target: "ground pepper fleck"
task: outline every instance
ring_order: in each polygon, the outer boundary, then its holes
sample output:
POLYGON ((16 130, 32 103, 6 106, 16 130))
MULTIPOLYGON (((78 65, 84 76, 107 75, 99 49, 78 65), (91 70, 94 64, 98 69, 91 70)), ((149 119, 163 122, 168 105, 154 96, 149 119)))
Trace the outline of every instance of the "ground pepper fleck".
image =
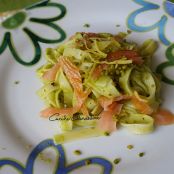
POLYGON ((127 148, 131 150, 132 149, 135 147, 132 145, 127 145, 127 148))
POLYGON ((114 160, 114 164, 116 164, 116 165, 120 163, 121 162, 121 158, 117 158, 114 160))
POLYGON ((81 155, 83 153, 79 150, 75 150, 74 153, 76 155, 81 155))
POLYGON ((143 157, 145 154, 146 153, 142 152, 138 154, 140 156, 138 157, 143 157))
POLYGON ((85 165, 87 165, 91 164, 91 160, 87 159, 89 160, 85 160, 85 165))

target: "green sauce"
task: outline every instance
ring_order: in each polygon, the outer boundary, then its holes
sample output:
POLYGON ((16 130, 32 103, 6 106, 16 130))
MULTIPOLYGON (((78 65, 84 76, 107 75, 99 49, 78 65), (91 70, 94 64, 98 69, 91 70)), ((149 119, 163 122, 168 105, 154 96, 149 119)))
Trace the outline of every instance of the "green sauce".
POLYGON ((13 29, 17 28, 21 25, 22 25, 26 18, 26 13, 24 12, 19 12, 17 13, 3 22, 2 25, 4 28, 9 29, 13 29))

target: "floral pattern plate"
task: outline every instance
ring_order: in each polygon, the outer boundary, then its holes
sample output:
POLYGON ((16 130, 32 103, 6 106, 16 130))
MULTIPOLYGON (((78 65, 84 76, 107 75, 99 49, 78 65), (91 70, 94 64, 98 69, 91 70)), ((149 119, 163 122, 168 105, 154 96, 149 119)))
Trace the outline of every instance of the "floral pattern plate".
POLYGON ((153 62, 153 69, 162 75, 162 90, 163 106, 174 112, 173 104, 174 98, 174 30, 174 2, 165 0, 126 0, 122 1, 90 0, 86 1, 74 0, 70 1, 66 0, 52 1, 44 1, 27 9, 20 11, 2 23, 0 27, 0 174, 69 174, 99 174, 97 173, 108 174, 114 173, 121 174, 152 174, 156 173, 161 174, 171 174, 174 170, 173 160, 174 156, 172 151, 174 146, 174 140, 171 138, 174 131, 174 126, 158 127, 152 134, 139 136, 121 129, 114 133, 113 136, 93 138, 56 146, 50 137, 57 132, 57 126, 56 122, 50 122, 39 117, 39 112, 43 106, 41 102, 36 95, 36 91, 41 85, 35 74, 36 69, 44 63, 44 50, 48 47, 55 47, 77 31, 92 32, 105 32, 116 33, 120 31, 124 31, 131 30, 132 32, 128 39, 141 43, 148 38, 152 38, 159 42, 159 48, 154 57, 153 62), (75 155, 73 152, 78 149, 82 151, 82 155, 75 155), (116 165, 112 162, 117 158, 121 158, 120 163, 116 165), (130 143, 135 147, 131 151, 127 147, 130 143), (142 152, 146 154, 140 158, 138 154, 142 152))

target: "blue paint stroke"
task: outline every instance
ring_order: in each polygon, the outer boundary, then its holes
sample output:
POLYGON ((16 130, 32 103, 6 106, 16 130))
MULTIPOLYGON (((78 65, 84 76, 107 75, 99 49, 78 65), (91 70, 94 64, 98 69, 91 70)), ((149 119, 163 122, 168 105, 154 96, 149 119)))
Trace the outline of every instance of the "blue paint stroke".
POLYGON ((10 166, 14 168, 18 171, 19 171, 20 174, 24 174, 25 170, 25 168, 20 164, 14 160, 6 159, 2 160, 0 160, 0 169, 1 171, 1 167, 8 165, 6 166, 10 166))
POLYGON ((170 16, 174 17, 174 3, 173 3, 169 1, 165 1, 164 3, 164 7, 166 11, 170 16))
POLYGON ((0 170, 1 168, 1 167, 8 166, 14 167, 20 174, 33 174, 34 165, 35 161, 41 152, 50 147, 54 148, 57 152, 56 154, 58 154, 57 159, 57 163, 58 163, 56 167, 55 174, 67 174, 71 172, 76 169, 86 166, 85 161, 89 159, 91 163, 88 165, 96 164, 102 167, 103 171, 102 174, 111 174, 112 170, 112 164, 108 160, 98 157, 91 157, 87 159, 83 159, 79 161, 69 165, 66 165, 66 159, 64 150, 62 146, 60 145, 55 145, 53 141, 54 140, 49 139, 43 141, 35 147, 28 157, 25 167, 14 159, 1 159, 0 162, 0 170))
POLYGON ((154 29, 157 29, 158 31, 158 36, 162 43, 166 45, 170 45, 172 43, 166 38, 165 33, 165 26, 167 22, 168 19, 167 18, 164 14, 161 18, 161 19, 154 24, 150 26, 141 26, 137 25, 135 21, 136 21, 136 17, 140 14, 147 11, 152 10, 156 10, 160 8, 160 6, 156 4, 151 3, 144 0, 132 0, 136 3, 142 6, 141 8, 132 12, 128 18, 127 24, 130 29, 134 31, 141 32, 145 32, 150 31, 154 29))

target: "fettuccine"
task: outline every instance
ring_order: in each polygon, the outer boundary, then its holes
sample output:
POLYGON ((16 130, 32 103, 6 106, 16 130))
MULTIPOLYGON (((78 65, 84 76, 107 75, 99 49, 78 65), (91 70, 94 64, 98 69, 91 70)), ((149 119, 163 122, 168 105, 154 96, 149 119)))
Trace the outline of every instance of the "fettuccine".
POLYGON ((120 125, 137 134, 144 134, 152 132, 154 128, 154 120, 152 116, 157 110, 161 101, 159 96, 160 86, 159 78, 153 72, 150 67, 152 57, 157 48, 157 43, 151 39, 147 40, 140 46, 133 42, 129 42, 125 39, 126 33, 120 33, 116 35, 105 33, 79 33, 72 36, 69 40, 55 48, 48 48, 46 51, 46 63, 36 71, 44 86, 38 92, 39 97, 45 102, 47 108, 40 112, 42 117, 52 120, 58 120, 59 128, 64 132, 55 136, 55 144, 64 143, 74 139, 92 136, 105 135, 106 132, 112 132, 120 125))

